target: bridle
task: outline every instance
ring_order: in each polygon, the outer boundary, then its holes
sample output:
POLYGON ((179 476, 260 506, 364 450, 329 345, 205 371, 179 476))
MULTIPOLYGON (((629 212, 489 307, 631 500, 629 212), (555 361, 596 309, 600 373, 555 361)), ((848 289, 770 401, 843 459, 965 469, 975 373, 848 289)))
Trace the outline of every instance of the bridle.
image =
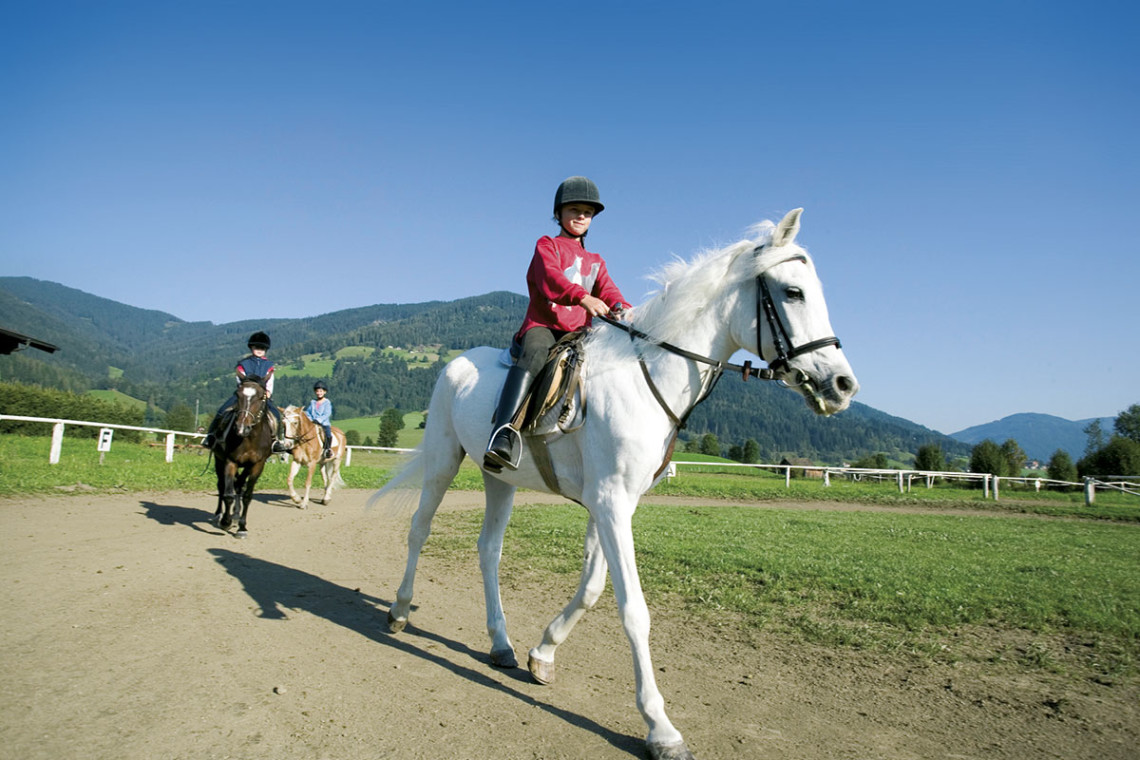
MULTIPOLYGON (((256 413, 252 412, 248 407, 244 408, 242 402, 239 401, 234 420, 234 425, 240 427, 243 419, 250 418, 249 427, 251 429, 257 425, 265 415, 267 404, 264 395, 260 395, 260 399, 261 403, 260 407, 256 413)), ((249 405, 252 405, 253 399, 249 398, 249 405)))
MULTIPOLYGON (((745 382, 752 376, 762 380, 774 380, 786 387, 805 387, 809 397, 818 408, 822 409, 823 403, 810 377, 804 370, 792 370, 789 362, 796 357, 831 346, 842 348, 839 339, 833 336, 813 340, 798 346, 794 345, 772 297, 765 273, 772 266, 798 259, 806 262, 805 256, 797 255, 773 263, 756 275, 757 350, 762 351, 763 342, 761 325, 766 323, 772 335, 776 355, 765 368, 753 367, 750 360, 740 364, 718 361, 655 338, 629 325, 603 315, 598 317, 607 324, 627 332, 634 344, 639 339, 694 362, 710 365, 713 371, 702 377, 702 388, 684 413, 678 415, 668 405, 654 382, 640 348, 636 349, 641 370, 649 388, 663 410, 678 429, 683 428, 692 410, 710 395, 725 370, 739 371, 745 382)), ((766 246, 762 245, 753 250, 753 255, 759 255, 766 246)))
MULTIPOLYGON (((772 298, 765 274, 761 272, 756 276, 757 286, 757 346, 759 350, 763 341, 760 332, 761 317, 764 317, 772 334, 776 355, 775 359, 768 362, 769 369, 784 374, 790 372, 789 361, 798 356, 830 346, 841 348, 841 344, 837 336, 829 336, 796 346, 792 345, 789 335, 772 298)), ((778 263, 796 260, 807 262, 803 256, 795 256, 778 263)), ((754 254, 758 255, 764 247, 755 248, 754 254)))

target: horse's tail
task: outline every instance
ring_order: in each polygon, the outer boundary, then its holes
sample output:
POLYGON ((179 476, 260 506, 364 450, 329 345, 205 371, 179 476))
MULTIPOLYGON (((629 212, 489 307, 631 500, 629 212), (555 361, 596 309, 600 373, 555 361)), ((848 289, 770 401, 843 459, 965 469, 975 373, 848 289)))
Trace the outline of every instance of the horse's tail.
POLYGON ((411 457, 382 488, 370 497, 365 508, 370 511, 378 505, 382 507, 386 516, 396 518, 410 512, 416 500, 416 494, 420 489, 423 470, 423 450, 417 448, 411 457))

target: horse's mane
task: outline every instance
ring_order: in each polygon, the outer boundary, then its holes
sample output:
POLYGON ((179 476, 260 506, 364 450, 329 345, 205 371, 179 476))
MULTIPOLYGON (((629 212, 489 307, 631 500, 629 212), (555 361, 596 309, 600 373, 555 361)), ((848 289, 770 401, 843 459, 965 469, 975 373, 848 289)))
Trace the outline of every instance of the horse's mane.
POLYGON ((719 249, 707 249, 698 253, 689 261, 677 258, 657 271, 649 277, 661 286, 646 302, 635 308, 631 318, 637 328, 661 339, 681 334, 697 315, 714 301, 716 296, 732 285, 754 277, 760 272, 793 255, 802 255, 803 249, 796 246, 788 246, 765 252, 758 256, 744 255, 770 242, 776 226, 772 221, 764 221, 749 229, 750 237, 719 249))

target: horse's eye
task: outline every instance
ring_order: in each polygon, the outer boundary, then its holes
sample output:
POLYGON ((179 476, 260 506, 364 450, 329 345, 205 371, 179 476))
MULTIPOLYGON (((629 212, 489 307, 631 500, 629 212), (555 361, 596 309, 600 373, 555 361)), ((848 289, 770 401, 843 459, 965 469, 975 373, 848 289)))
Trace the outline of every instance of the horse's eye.
POLYGON ((805 297, 802 289, 791 287, 784 291, 788 299, 794 301, 804 301, 805 297))

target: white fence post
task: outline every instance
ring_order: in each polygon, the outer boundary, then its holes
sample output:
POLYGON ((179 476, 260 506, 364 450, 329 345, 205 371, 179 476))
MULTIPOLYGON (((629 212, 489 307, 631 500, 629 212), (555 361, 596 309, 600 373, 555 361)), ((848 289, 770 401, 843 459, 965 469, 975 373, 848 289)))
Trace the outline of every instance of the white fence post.
POLYGON ((791 472, 791 466, 787 466, 785 469, 785 484, 786 488, 790 488, 791 472))
POLYGON ((824 487, 830 487, 830 475, 829 471, 826 467, 823 471, 823 483, 824 487))
POLYGON ((64 430, 64 423, 58 422, 53 425, 52 439, 49 457, 49 464, 58 464, 60 460, 61 449, 64 430))
POLYGON ((351 465, 352 453, 352 446, 346 446, 346 450, 345 457, 344 466, 347 467, 351 465))
POLYGON ((175 433, 169 433, 166 435, 165 460, 168 464, 173 462, 173 457, 175 441, 175 433))
POLYGON ((897 477, 898 487, 900 493, 905 493, 904 482, 904 475, 902 471, 899 471, 897 477))
POLYGON ((993 482, 993 497, 995 501, 999 501, 999 485, 1000 477, 994 475, 993 482))
POLYGON ((1085 501, 1087 506, 1091 506, 1094 502, 1095 498, 1095 481, 1090 477, 1084 477, 1084 485, 1085 501))

